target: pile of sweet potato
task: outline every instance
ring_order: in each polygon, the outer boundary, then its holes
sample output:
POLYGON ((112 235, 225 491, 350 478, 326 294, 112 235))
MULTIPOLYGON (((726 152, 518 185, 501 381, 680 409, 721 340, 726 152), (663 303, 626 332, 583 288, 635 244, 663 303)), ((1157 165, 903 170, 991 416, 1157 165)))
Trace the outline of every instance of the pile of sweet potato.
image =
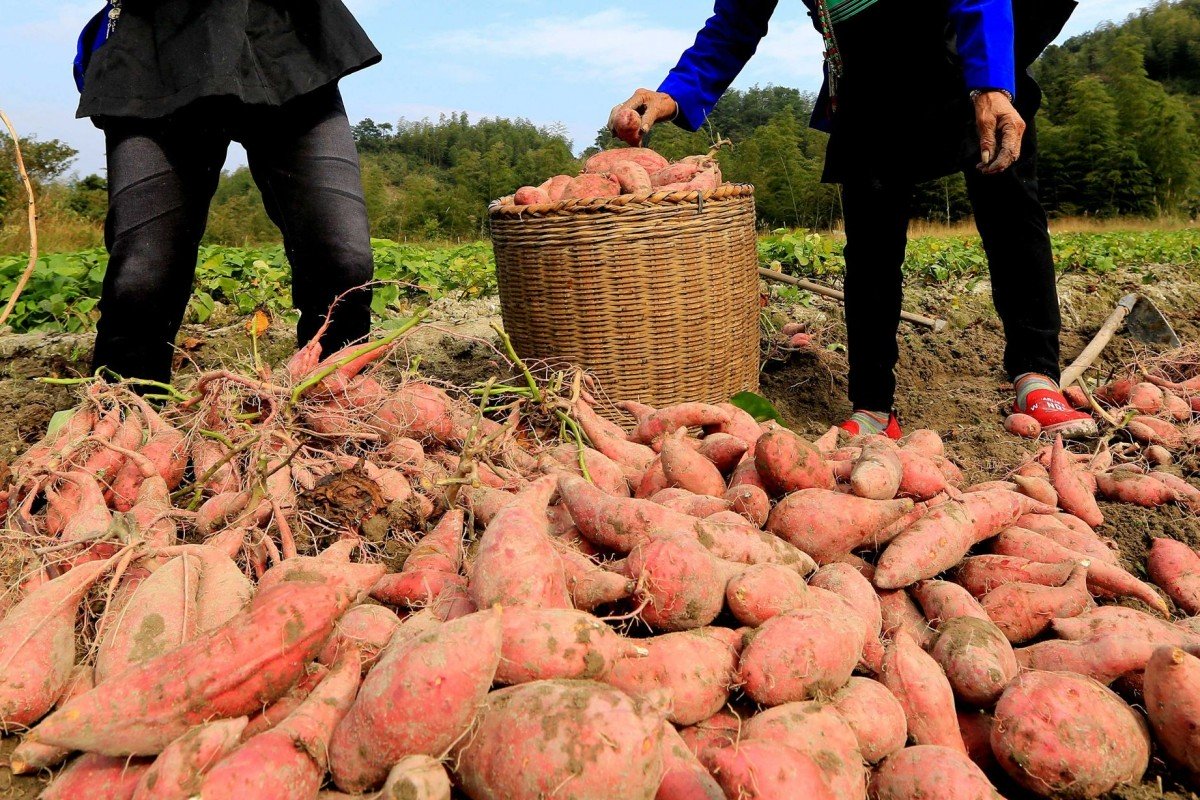
POLYGON ((813 442, 729 404, 623 405, 625 427, 599 414, 586 389, 555 402, 546 388, 528 405, 475 390, 492 414, 410 375, 394 380, 373 366, 402 341, 399 333, 325 357, 312 345, 276 371, 207 373, 161 408, 118 386, 89 385, 76 412, 15 462, 3 490, 8 554, 25 560, 23 580, 6 588, 0 621, 0 726, 23 737, 11 757, 14 773, 56 770, 46 798, 445 798, 709 798, 992 798, 1010 784, 1043 796, 1094 797, 1144 776, 1154 746, 1184 782, 1200 788, 1200 617, 1200 588, 1200 554, 1169 538, 1156 541, 1143 582, 1104 536, 1096 493, 1111 481, 1187 504, 1192 486, 1163 472, 1113 471, 1105 455, 1074 456, 1059 440, 1002 480, 968 487, 934 431, 916 431, 900 444, 877 436, 840 442, 837 428, 813 442), (407 536, 412 548, 390 571, 379 556, 380 517, 392 542, 407 536), (579 436, 546 435, 546 413, 579 436))
POLYGON ((586 160, 582 172, 578 176, 560 175, 550 178, 537 187, 525 186, 518 189, 512 198, 516 206, 537 205, 572 200, 585 200, 623 195, 647 195, 658 192, 707 191, 718 188, 723 182, 720 167, 712 153, 687 157, 672 163, 651 149, 640 147, 623 147, 597 153, 586 160))

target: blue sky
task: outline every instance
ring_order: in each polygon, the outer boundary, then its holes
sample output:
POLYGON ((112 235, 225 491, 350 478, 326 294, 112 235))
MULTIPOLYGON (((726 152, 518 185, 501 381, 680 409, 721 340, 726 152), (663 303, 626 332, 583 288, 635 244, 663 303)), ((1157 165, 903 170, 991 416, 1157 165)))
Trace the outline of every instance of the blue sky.
MULTIPOLYGON (((579 0, 480 2, 392 0, 346 0, 384 55, 382 63, 346 79, 342 86, 351 121, 435 118, 441 113, 466 111, 473 116, 525 117, 543 125, 563 124, 578 150, 589 144, 611 107, 639 86, 655 87, 711 11, 711 0, 684 0, 583 2, 579 0)), ((86 120, 73 119, 77 95, 69 70, 79 29, 101 3, 5 0, 5 23, 0 29, 0 103, 21 133, 61 139, 80 151, 74 170, 80 174, 103 171, 103 136, 86 120)), ((734 86, 774 83, 815 90, 819 79, 821 46, 799 0, 783 0, 772 22, 771 34, 734 86)), ((1145 0, 1083 0, 1065 35, 1086 31, 1107 20, 1119 20, 1150 3, 1145 0)), ((235 148, 227 167, 242 162, 244 156, 235 148)))

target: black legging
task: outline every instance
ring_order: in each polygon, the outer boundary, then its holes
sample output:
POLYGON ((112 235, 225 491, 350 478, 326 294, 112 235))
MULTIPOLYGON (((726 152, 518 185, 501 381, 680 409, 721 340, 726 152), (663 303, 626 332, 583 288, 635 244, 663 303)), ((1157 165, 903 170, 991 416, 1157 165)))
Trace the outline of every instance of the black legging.
MULTIPOLYGON (((337 86, 328 86, 280 107, 251 106, 220 99, 201 101, 168 118, 156 120, 110 119, 100 121, 106 135, 109 193, 106 241, 110 259, 103 287, 92 368, 106 367, 124 377, 169 381, 175 339, 192 292, 198 248, 229 143, 237 140, 245 146, 251 173, 262 194, 267 214, 280 229, 292 269, 292 305, 301 313, 296 334, 303 344, 315 335, 336 296, 370 281, 374 272, 369 229, 356 149, 337 86)), ((327 353, 369 333, 370 290, 354 291, 338 304, 322 344, 327 353)))
MULTIPOLYGON (((1004 365, 1010 377, 1031 371, 1058 378, 1060 316, 1046 215, 1039 201, 1036 174, 1036 135, 1031 113, 1019 162, 1000 175, 985 176, 972 169, 965 171, 968 194, 988 260, 994 304, 1004 326, 1006 338, 1004 365)), ((894 369, 898 360, 897 336, 902 296, 902 274, 913 189, 910 183, 858 182, 842 187, 847 242, 845 288, 850 400, 855 408, 882 411, 892 409, 896 385, 894 369)))

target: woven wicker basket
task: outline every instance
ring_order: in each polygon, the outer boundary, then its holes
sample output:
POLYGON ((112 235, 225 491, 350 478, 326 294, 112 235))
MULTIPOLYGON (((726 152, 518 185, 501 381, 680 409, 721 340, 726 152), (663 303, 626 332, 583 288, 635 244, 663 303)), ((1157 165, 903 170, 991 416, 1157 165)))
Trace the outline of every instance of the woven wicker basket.
POLYGON ((726 184, 713 191, 667 192, 529 206, 514 206, 511 197, 496 201, 489 207, 504 325, 522 359, 580 366, 596 376, 608 398, 664 405, 687 400, 722 403, 738 392, 757 390, 759 371, 759 295, 753 186, 726 184))

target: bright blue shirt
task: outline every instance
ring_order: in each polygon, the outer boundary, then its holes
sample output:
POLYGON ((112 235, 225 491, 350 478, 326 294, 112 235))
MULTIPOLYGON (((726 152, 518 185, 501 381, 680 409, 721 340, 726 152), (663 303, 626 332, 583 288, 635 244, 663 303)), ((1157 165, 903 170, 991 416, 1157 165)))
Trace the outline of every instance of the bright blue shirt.
MULTIPOLYGON (((779 0, 716 0, 715 11, 698 34, 694 45, 685 52, 658 89, 675 99, 679 109, 676 123, 689 130, 696 130, 702 126, 718 100, 756 51, 759 41, 767 34, 769 20, 779 0)), ((967 89, 1003 89, 1015 95, 1016 86, 1012 0, 949 0, 949 16, 953 24, 967 89)))

